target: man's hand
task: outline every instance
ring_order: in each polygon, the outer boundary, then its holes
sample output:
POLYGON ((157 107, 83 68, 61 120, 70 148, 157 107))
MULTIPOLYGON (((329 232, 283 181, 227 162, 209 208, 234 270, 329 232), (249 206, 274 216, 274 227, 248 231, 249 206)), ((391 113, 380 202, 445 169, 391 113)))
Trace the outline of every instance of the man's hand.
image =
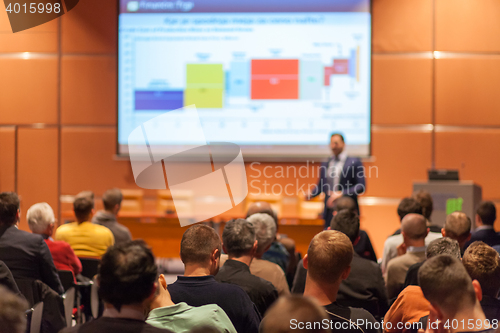
POLYGON ((327 200, 326 206, 329 208, 333 208, 334 207, 334 203, 338 198, 342 197, 343 193, 340 191, 334 191, 336 192, 330 191, 329 193, 329 197, 327 200))
POLYGON ((400 244, 397 248, 397 255, 400 256, 405 254, 407 250, 406 245, 407 244, 404 243, 400 244))

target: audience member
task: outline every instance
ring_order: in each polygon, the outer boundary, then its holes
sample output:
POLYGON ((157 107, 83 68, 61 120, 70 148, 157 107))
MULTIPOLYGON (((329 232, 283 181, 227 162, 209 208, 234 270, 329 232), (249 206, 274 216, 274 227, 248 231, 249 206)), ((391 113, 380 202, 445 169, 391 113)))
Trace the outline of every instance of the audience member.
POLYGON ((92 222, 106 227, 112 231, 116 244, 123 242, 130 241, 132 238, 131 234, 128 228, 117 222, 117 216, 120 209, 123 196, 120 190, 116 188, 105 191, 102 198, 104 210, 98 212, 92 217, 92 222))
POLYGON ((262 259, 270 261, 279 265, 286 274, 289 271, 290 261, 294 264, 295 248, 295 243, 290 239, 283 237, 278 233, 279 225, 278 217, 276 213, 268 202, 260 201, 252 203, 248 208, 246 218, 257 213, 262 213, 270 215, 273 219, 275 223, 277 235, 270 248, 263 254, 262 259), (285 241, 289 248, 284 244, 280 241, 285 241))
POLYGON ((50 251, 55 265, 58 270, 67 270, 72 272, 74 277, 81 273, 82 269, 82 266, 80 261, 69 244, 63 241, 54 241, 52 237, 55 225, 55 219, 53 211, 49 204, 45 203, 36 203, 27 210, 27 219, 29 227, 32 233, 41 235, 45 239, 50 251))
MULTIPOLYGON (((368 235, 365 231, 360 229, 358 238, 353 244, 354 251, 363 258, 371 260, 377 263, 377 257, 374 250, 370 239, 368 235)), ((349 209, 357 214, 357 209, 356 202, 351 197, 347 196, 343 196, 336 200, 334 208, 333 215, 334 216, 341 210, 345 209, 349 209)))
POLYGON ((114 244, 114 237, 112 233, 108 228, 88 222, 92 219, 94 204, 88 197, 83 196, 75 199, 73 205, 74 211, 77 221, 72 223, 65 224, 58 227, 55 234, 55 239, 64 241, 68 243, 74 251, 77 256, 82 257, 95 257, 100 258, 106 251, 108 247, 114 244))
POLYGON ((260 327, 259 333, 291 333, 295 332, 308 333, 331 333, 330 324, 324 308, 320 306, 315 299, 294 295, 280 297, 276 303, 270 308, 260 327))
POLYGON ((0 333, 25 333, 26 331, 27 322, 25 312, 29 307, 26 301, 21 298, 4 287, 0 285, 0 333))
MULTIPOLYGON (((420 318, 429 314, 429 308, 430 304, 425 298, 420 287, 418 285, 418 269, 424 262, 420 262, 411 266, 407 274, 403 291, 398 296, 391 306, 384 319, 386 326, 385 333, 415 332, 415 328, 419 326, 414 327, 408 326, 404 327, 398 326, 398 323, 418 323, 420 318), (410 274, 415 275, 416 281, 410 285, 406 285, 410 274), (414 269, 413 274, 409 271, 414 269)), ((441 254, 448 254, 460 259, 460 249, 457 241, 445 237, 432 241, 426 249, 426 257, 428 259, 441 254)))
POLYGON ((209 304, 197 307, 191 306, 183 302, 175 304, 172 300, 168 291, 164 275, 160 274, 156 296, 151 305, 151 310, 146 321, 147 323, 159 328, 168 329, 177 333, 187 333, 192 329, 198 327, 212 327, 217 329, 223 333, 236 333, 236 330, 225 312, 217 304, 209 304))
POLYGON ((20 296, 21 294, 9 268, 7 267, 3 261, 0 261, 0 285, 5 287, 17 295, 20 296))
POLYGON ((478 281, 472 281, 460 260, 447 255, 439 255, 429 259, 422 265, 419 271, 419 283, 425 297, 431 304, 430 309, 429 322, 434 325, 438 324, 442 328, 448 329, 450 333, 472 331, 493 332, 496 330, 487 325, 486 318, 481 308, 479 301, 481 297, 481 288, 478 281), (467 324, 471 322, 475 324, 471 326, 467 324), (448 327, 444 327, 447 323, 448 327))
POLYGON ((277 291, 271 283, 250 273, 249 267, 254 256, 257 250, 257 244, 255 228, 251 223, 243 219, 237 219, 227 222, 223 232, 222 238, 223 248, 228 255, 228 259, 221 268, 215 278, 218 282, 230 283, 238 285, 248 294, 257 307, 261 315, 264 315, 269 306, 277 299, 278 295, 277 291))
POLYGON ((422 208, 422 215, 426 218, 427 222, 427 226, 428 226, 431 232, 440 233, 442 228, 438 226, 431 223, 431 217, 433 210, 433 200, 431 195, 428 191, 420 190, 413 193, 412 197, 419 203, 422 208))
POLYGON ((421 261, 425 260, 425 239, 429 231, 425 218, 421 215, 412 213, 405 216, 402 221, 402 234, 406 251, 404 254, 393 259, 389 263, 387 269, 386 278, 387 290, 389 299, 396 298, 403 288, 403 286, 407 272, 410 266, 421 261))
POLYGON ((16 193, 10 192, 4 192, 0 194, 0 260, 3 261, 10 270, 17 283, 20 280, 40 280, 46 284, 55 291, 61 295, 64 291, 48 247, 44 240, 41 236, 17 229, 17 224, 20 217, 20 202, 16 193))
MULTIPOLYGON (((339 305, 363 308, 368 311, 377 319, 382 319, 388 308, 388 302, 385 284, 379 265, 367 259, 362 258, 355 252, 352 259, 351 266, 351 270, 349 276, 341 282, 336 299, 339 305)), ((358 237, 359 225, 359 219, 355 210, 344 209, 335 214, 329 229, 339 231, 347 235, 353 244, 358 237)), ((307 272, 303 265, 303 261, 301 261, 298 266, 292 290, 295 293, 303 293, 306 281, 307 272)))
MULTIPOLYGON (((426 251, 426 259, 428 259, 441 254, 445 254, 461 259, 461 254, 460 247, 457 241, 447 237, 443 237, 433 241, 427 246, 426 251)), ((424 262, 420 262, 413 265, 409 268, 405 278, 404 289, 409 285, 414 285, 418 286, 418 271, 424 262)))
MULTIPOLYGON (((400 228, 395 234, 387 238, 384 245, 382 260, 381 265, 382 273, 385 275, 387 272, 387 266, 390 260, 397 257, 405 252, 403 238, 400 232, 400 228)), ((397 210, 400 221, 408 214, 412 213, 417 214, 422 214, 422 208, 418 201, 412 198, 404 198, 400 203, 397 210)), ((427 245, 435 239, 442 237, 441 233, 429 232, 425 240, 425 244, 427 245)))
POLYGON ((462 262, 472 280, 477 280, 481 286, 482 294, 482 299, 480 299, 480 303, 487 319, 491 320, 496 319, 500 319, 500 299, 497 298, 500 291, 500 256, 493 248, 482 242, 476 241, 468 247, 464 254, 462 262))
POLYGON ((170 331, 153 327, 145 322, 145 313, 150 307, 155 296, 157 273, 157 268, 154 257, 151 251, 143 241, 137 240, 111 246, 102 257, 98 272, 99 294, 104 303, 104 312, 102 317, 77 326, 64 329, 60 332, 98 333, 105 332, 136 333, 170 332, 170 331))
POLYGON ((178 276, 177 281, 167 287, 174 303, 184 302, 192 306, 201 306, 209 304, 216 304, 224 310, 239 333, 252 333, 257 331, 260 323, 260 314, 245 291, 238 286, 230 284, 217 282, 214 277, 219 270, 219 259, 221 252, 221 240, 213 228, 202 224, 197 224, 188 228, 181 239, 180 256, 185 266, 184 276, 178 276))
POLYGON ((494 223, 496 219, 496 209, 494 203, 490 201, 482 201, 476 211, 475 219, 475 223, 476 229, 472 232, 470 240, 464 245, 466 249, 472 242, 477 241, 482 241, 488 245, 493 247, 494 246, 500 245, 500 233, 497 233, 494 228, 494 223))
POLYGON ((351 241, 344 233, 338 231, 326 230, 316 235, 312 240, 309 246, 308 251, 303 260, 303 264, 307 271, 306 284, 304 292, 304 296, 313 297, 325 308, 329 317, 331 325, 339 332, 353 332, 364 333, 379 332, 380 330, 374 317, 367 311, 363 309, 344 307, 337 303, 337 296, 341 281, 347 278, 351 269, 351 263, 354 253, 351 241), (336 329, 340 326, 343 329, 336 329))
POLYGON ((256 237, 258 242, 256 254, 250 265, 250 271, 252 274, 271 282, 278 292, 279 295, 286 295, 290 294, 289 288, 285 274, 281 268, 276 264, 267 260, 261 259, 263 255, 270 247, 276 236, 276 227, 273 218, 267 214, 261 213, 256 213, 247 218, 247 221, 251 222, 254 226, 256 231, 256 237))
POLYGON ((462 212, 457 211, 447 215, 444 226, 441 231, 443 237, 448 237, 457 240, 460 246, 462 256, 465 249, 466 242, 470 240, 471 235, 470 231, 471 229, 471 220, 466 214, 462 212))

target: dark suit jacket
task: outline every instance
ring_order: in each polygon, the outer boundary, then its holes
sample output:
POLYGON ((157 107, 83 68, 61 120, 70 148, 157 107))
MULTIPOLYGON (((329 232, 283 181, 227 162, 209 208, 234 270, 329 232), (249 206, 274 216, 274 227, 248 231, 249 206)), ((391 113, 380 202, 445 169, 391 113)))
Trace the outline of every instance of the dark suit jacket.
POLYGON ((220 269, 218 273, 215 277, 216 281, 224 283, 231 283, 240 286, 248 295, 253 302, 263 318, 266 311, 278 297, 278 293, 271 283, 261 278, 251 274, 249 267, 244 263, 234 260, 228 259, 220 269))
POLYGON ((1 262, 0 260, 0 285, 2 285, 8 288, 9 290, 18 295, 22 295, 21 294, 17 285, 9 269, 2 260, 1 262))
POLYGON ((477 230, 473 232, 472 232, 470 241, 466 242, 465 249, 472 243, 475 241, 482 241, 488 245, 491 246, 500 245, 500 233, 496 233, 494 229, 485 229, 481 230, 477 230))
MULTIPOLYGON (((363 308, 371 313, 376 319, 382 319, 389 308, 387 294, 384 281, 381 270, 378 264, 370 260, 362 258, 355 252, 351 264, 351 272, 345 281, 344 279, 340 286, 336 302, 341 305, 359 308, 363 308)), ((298 265, 297 270, 292 288, 292 293, 297 293, 302 294, 304 290, 307 272, 303 265, 301 260, 298 265)))
POLYGON ((20 279, 39 280, 43 282, 59 294, 62 294, 64 291, 62 286, 49 249, 42 236, 17 229, 18 228, 13 225, 8 227, 4 226, 0 226, 0 258, 9 268, 16 282, 20 279))
MULTIPOLYGON (((347 157, 343 167, 339 182, 338 189, 342 191, 343 195, 351 197, 355 201, 359 211, 357 196, 364 193, 366 190, 365 176, 363 166, 361 161, 359 158, 351 157, 347 157)), ((325 221, 325 226, 329 226, 331 221, 333 210, 326 207, 326 203, 329 197, 328 193, 333 190, 328 182, 327 173, 329 163, 333 157, 331 157, 326 161, 321 164, 318 183, 311 195, 313 197, 325 192, 325 208, 323 213, 323 217, 325 221)))

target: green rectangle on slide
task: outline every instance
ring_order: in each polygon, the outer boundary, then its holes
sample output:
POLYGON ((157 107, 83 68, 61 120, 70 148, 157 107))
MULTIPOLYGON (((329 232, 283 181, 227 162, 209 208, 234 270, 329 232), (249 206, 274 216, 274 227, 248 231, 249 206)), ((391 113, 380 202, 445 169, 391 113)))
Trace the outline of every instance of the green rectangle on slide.
POLYGON ((198 108, 223 108, 223 97, 224 89, 220 88, 187 88, 184 92, 184 106, 195 104, 194 105, 198 108))
POLYGON ((190 84, 200 85, 201 84, 208 84, 210 85, 217 84, 221 86, 217 88, 224 88, 224 73, 222 64, 187 64, 186 71, 186 88, 190 88, 190 84))
POLYGON ((446 201, 446 215, 448 215, 456 211, 462 211, 463 198, 451 198, 446 201))
POLYGON ((322 93, 323 83, 323 79, 324 71, 322 63, 319 61, 305 61, 301 60, 299 67, 299 99, 321 99, 322 93))

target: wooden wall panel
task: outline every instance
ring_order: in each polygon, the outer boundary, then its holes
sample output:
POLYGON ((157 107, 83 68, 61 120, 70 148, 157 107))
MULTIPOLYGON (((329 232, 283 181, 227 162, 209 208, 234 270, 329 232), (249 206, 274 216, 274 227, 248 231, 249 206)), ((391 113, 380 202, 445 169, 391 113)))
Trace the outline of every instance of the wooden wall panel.
POLYGON ((33 28, 12 34, 12 31, 3 0, 0 4, 0 53, 5 52, 40 52, 53 53, 57 52, 57 46, 58 24, 57 19, 33 28))
POLYGON ((58 96, 57 81, 58 72, 57 67, 57 58, 34 59, 24 59, 0 58, 0 90, 1 94, 0 103, 0 124, 20 124, 43 123, 53 124, 57 122, 57 100, 58 96))
POLYGON ((16 152, 16 130, 14 126, 10 127, 0 127, 0 147, 1 151, 0 156, 0 192, 9 191, 15 191, 15 178, 16 172, 15 168, 16 152))
POLYGON ((382 205, 360 205, 360 211, 361 215, 360 220, 360 228, 364 230, 368 233, 376 254, 378 258, 381 258, 383 253, 383 248, 386 238, 394 233, 400 226, 400 222, 397 213, 397 204, 391 205, 384 204, 382 205))
POLYGON ((124 188, 139 188, 135 184, 129 160, 115 160, 116 144, 116 131, 114 128, 84 127, 81 128, 63 128, 62 133, 62 149, 61 147, 62 164, 61 168, 62 194, 70 195, 75 194, 83 190, 93 190, 98 197, 106 190, 113 187, 124 188))
POLYGON ((41 129, 25 128, 19 128, 18 133, 18 149, 17 153, 18 163, 17 167, 18 173, 18 193, 21 198, 21 211, 22 215, 21 224, 21 228, 27 230, 28 228, 26 221, 26 211, 32 205, 39 202, 47 202, 57 213, 58 207, 58 133, 57 128, 45 128, 41 129))
POLYGON ((61 120, 63 124, 112 125, 116 124, 117 100, 116 57, 97 57, 71 56, 62 58, 61 79, 61 120))
POLYGON ((417 180, 420 181, 427 179, 427 171, 431 166, 431 132, 414 132, 398 129, 385 129, 383 130, 372 130, 372 154, 375 160, 374 162, 365 163, 367 182, 367 196, 376 196, 397 198, 411 195, 413 182, 417 180))
POLYGON ((373 52, 408 52, 431 51, 432 47, 432 0, 374 0, 372 4, 373 20, 373 52))
POLYGON ((432 59, 395 55, 373 55, 372 103, 372 124, 425 124, 432 123, 432 59))
POLYGON ((436 133, 436 168, 458 169, 462 180, 471 180, 482 186, 483 194, 483 199, 493 199, 500 200, 500 193, 499 189, 500 179, 500 174, 497 169, 500 162, 500 129, 493 129, 489 130, 483 129, 476 130, 472 129, 462 129, 458 131, 449 131, 436 133))
POLYGON ((67 53, 85 53, 112 54, 117 52, 117 20, 118 16, 117 9, 117 0, 86 0, 79 2, 77 6, 69 12, 61 17, 62 23, 62 52, 67 53))
POLYGON ((500 56, 472 56, 465 58, 445 58, 436 60, 436 123, 450 125, 500 126, 500 96, 499 92, 500 82, 500 56))
POLYGON ((436 0, 436 29, 435 34, 436 50, 441 51, 472 52, 500 52, 500 2, 497 0, 436 0))

